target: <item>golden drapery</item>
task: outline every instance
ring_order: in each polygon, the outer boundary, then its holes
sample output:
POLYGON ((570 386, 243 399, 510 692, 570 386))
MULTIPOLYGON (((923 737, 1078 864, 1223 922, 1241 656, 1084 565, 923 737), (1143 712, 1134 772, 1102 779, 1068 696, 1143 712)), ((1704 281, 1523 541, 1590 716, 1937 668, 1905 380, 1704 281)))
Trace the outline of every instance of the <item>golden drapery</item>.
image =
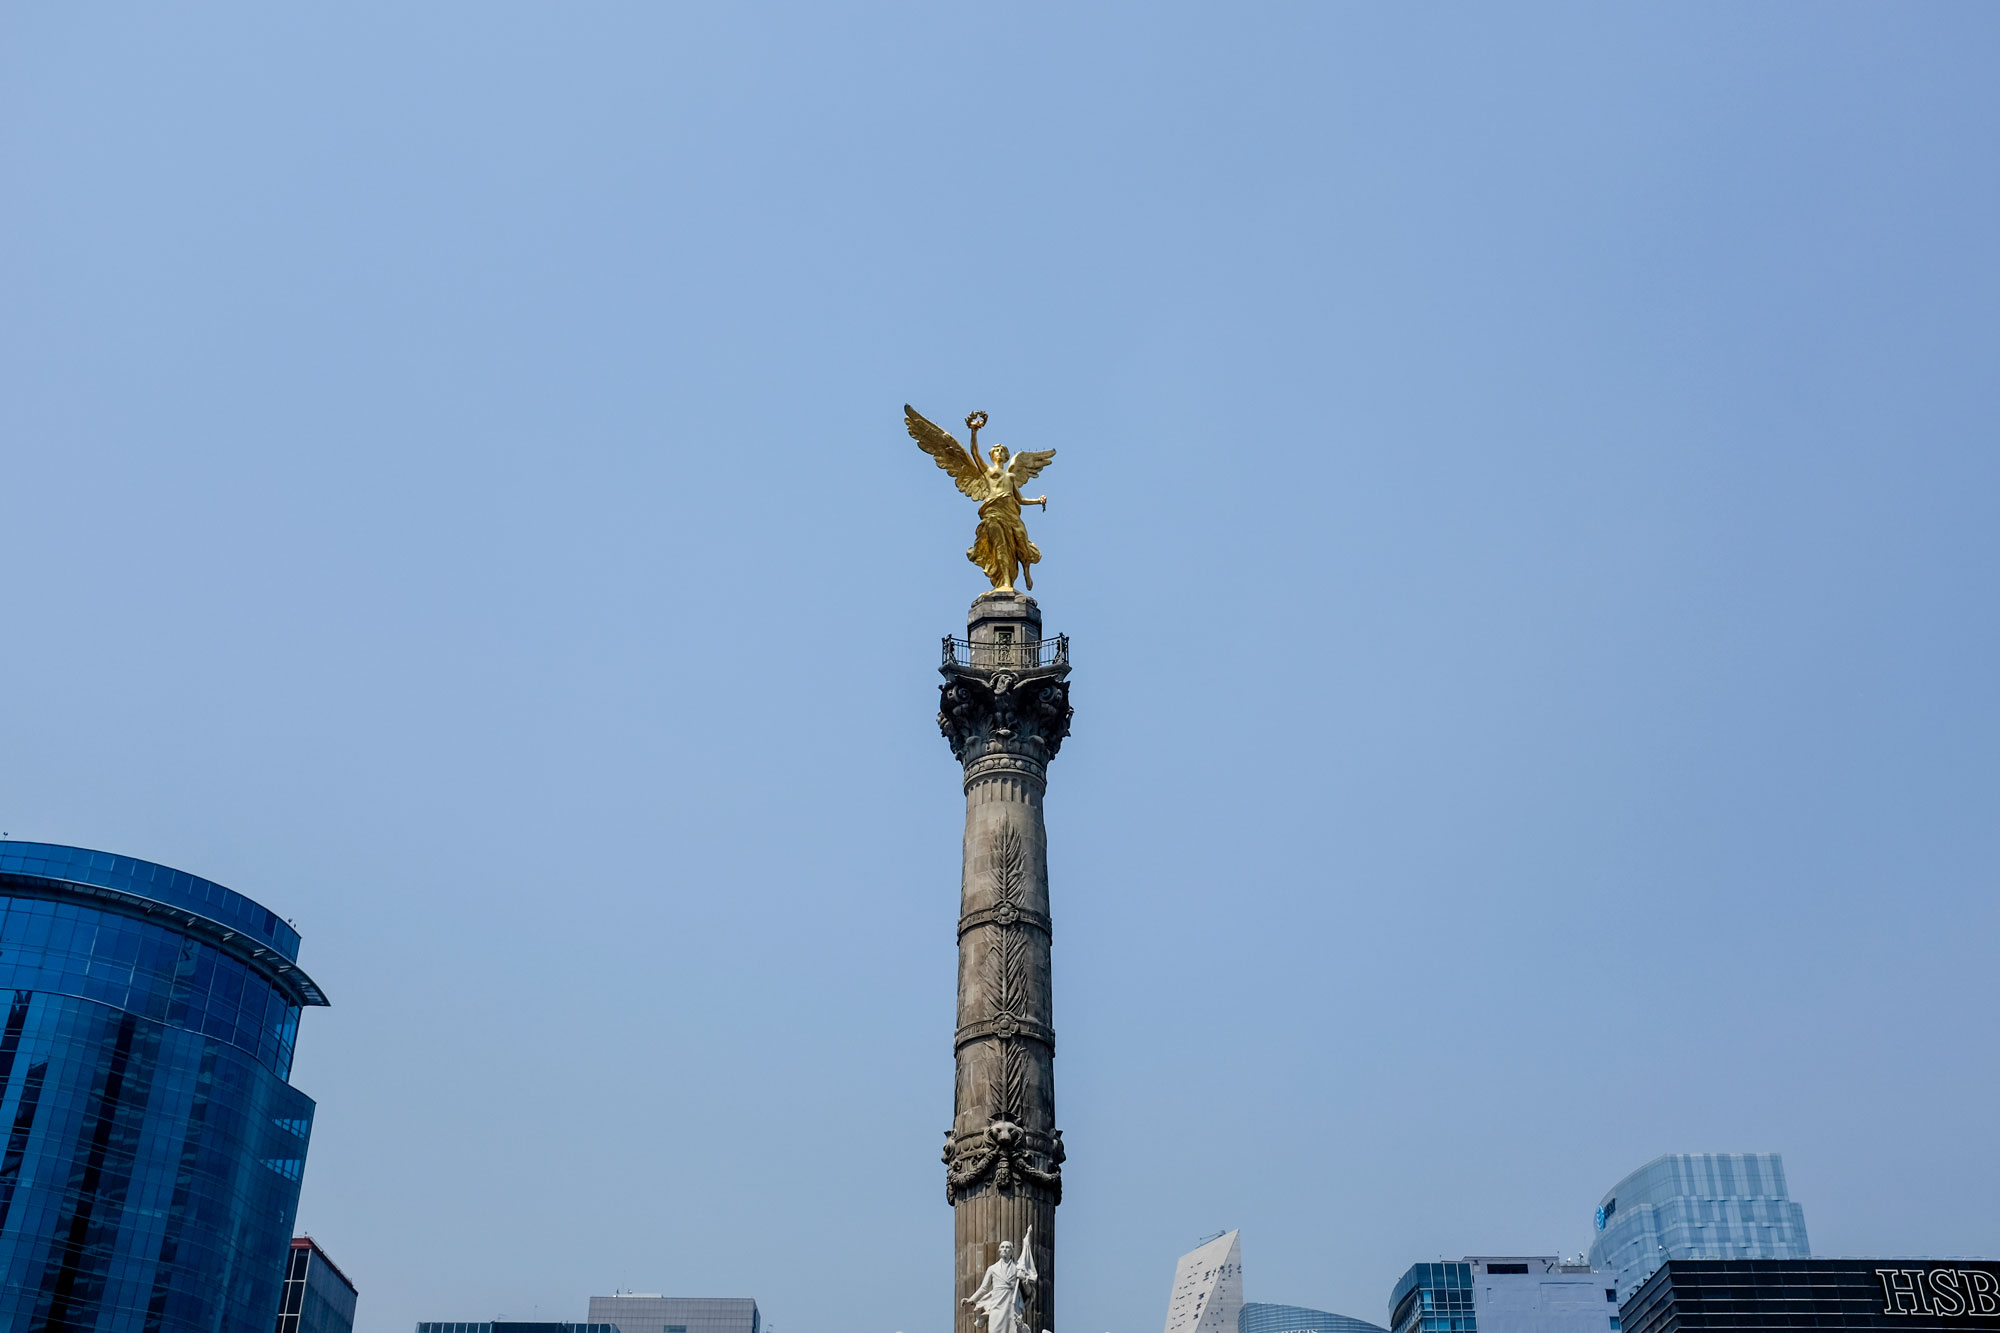
POLYGON ((1012 589, 1017 564, 1024 575, 1027 588, 1032 589, 1032 565, 1042 559, 1039 549, 1029 537, 1022 515, 1022 505, 1016 488, 1002 480, 993 488, 1000 493, 992 495, 980 504, 974 544, 967 550, 967 558, 984 571, 995 589, 1012 589))

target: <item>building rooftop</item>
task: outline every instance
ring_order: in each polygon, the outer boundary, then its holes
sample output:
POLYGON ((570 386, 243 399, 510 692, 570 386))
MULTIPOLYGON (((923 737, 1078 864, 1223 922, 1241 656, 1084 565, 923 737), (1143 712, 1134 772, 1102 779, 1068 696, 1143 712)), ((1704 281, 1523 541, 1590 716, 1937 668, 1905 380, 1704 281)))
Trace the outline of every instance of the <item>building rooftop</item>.
POLYGON ((323 1262, 328 1270, 342 1282, 350 1290, 358 1294, 358 1290, 347 1276, 320 1245, 310 1235, 302 1235, 292 1238, 291 1249, 308 1249, 323 1262))
POLYGON ((227 927, 259 939, 295 963, 300 948, 300 935, 276 914, 243 895, 214 882, 166 866, 118 854, 63 845, 8 840, 0 842, 0 873, 16 873, 93 885, 116 890, 196 912, 227 927))
POLYGON ((264 906, 217 883, 163 865, 103 851, 54 844, 0 840, 0 889, 70 900, 95 900, 144 917, 157 917, 249 963, 291 993, 295 1003, 324 1006, 329 1002, 317 984, 296 965, 301 940, 296 930, 264 906))

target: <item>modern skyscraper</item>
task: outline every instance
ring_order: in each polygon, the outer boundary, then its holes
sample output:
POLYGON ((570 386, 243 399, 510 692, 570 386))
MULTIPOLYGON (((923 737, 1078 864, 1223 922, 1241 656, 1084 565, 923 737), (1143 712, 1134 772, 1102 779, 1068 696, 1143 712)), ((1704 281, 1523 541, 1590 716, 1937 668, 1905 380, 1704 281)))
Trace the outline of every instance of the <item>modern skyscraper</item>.
POLYGON ((587 1322, 499 1320, 475 1321, 419 1321, 415 1333, 761 1333, 761 1315, 753 1298, 676 1298, 653 1294, 621 1294, 590 1298, 587 1322))
POLYGON ((1048 767, 1069 731, 1067 640, 1043 640, 1041 614, 1034 599, 1005 588, 979 595, 970 608, 967 639, 944 638, 939 725, 962 769, 965 795, 953 1121, 944 1146, 946 1200, 955 1208, 955 1329, 975 1333, 984 1317, 964 1303, 997 1260, 1002 1242, 1018 1247, 1031 1229, 1033 1254, 1014 1256, 1037 1275, 1025 1302, 1028 1329, 1054 1329, 1054 1215, 1061 1198, 1062 1144, 1053 1102, 1054 1037, 1050 975, 1051 920, 1044 800, 1048 767))
POLYGON ((289 1256, 275 1333, 352 1333, 358 1292, 315 1241, 307 1236, 294 1237, 289 1256))
POLYGON ((587 1318, 592 1325, 615 1325, 620 1333, 761 1333, 761 1318, 754 1298, 680 1298, 641 1294, 590 1297, 587 1318))
POLYGON ((327 1001, 296 963, 300 936, 270 910, 215 883, 149 862, 71 847, 0 842, 0 1118, 0 1329, 143 1329, 151 1333, 273 1333, 315 1105, 288 1082, 301 1008, 327 1001))
POLYGON ((1240 1232, 1231 1230, 1184 1254, 1177 1264, 1164 1333, 1238 1333, 1238 1319, 1244 1305, 1243 1298, 1240 1232))
POLYGON ((1469 1257, 1460 1262, 1414 1264, 1393 1289, 1390 1302, 1392 1333, 1615 1333, 1620 1327, 1615 1291, 1610 1274, 1545 1256, 1469 1257))
POLYGON ((1811 1256, 1801 1205, 1790 1201, 1780 1154, 1754 1154, 1675 1154, 1658 1157, 1619 1181, 1601 1200, 1595 1219, 1596 1233, 1588 1254, 1592 1266, 1615 1274, 1621 1299, 1628 1296, 1668 1259, 1802 1259, 1811 1256))
POLYGON ((1393 1333, 1474 1333, 1477 1327, 1473 1309, 1472 1265, 1468 1262, 1415 1263, 1393 1287, 1390 1302, 1390 1328, 1393 1333))
POLYGON ((1242 1305, 1237 1324, 1238 1333, 1389 1333, 1386 1329, 1366 1321, 1334 1313, 1301 1307, 1247 1301, 1242 1305))
POLYGON ((1674 1259, 1660 1267, 1623 1305, 1626 1333, 1680 1333, 1697 1330, 1737 1333, 1789 1333, 1809 1329, 1920 1333, 2000 1329, 2000 1262, 1963 1260, 1861 1259, 1803 1259, 1731 1260, 1674 1259))
POLYGON ((1290 1305, 1244 1302, 1240 1233, 1231 1230, 1203 1244, 1179 1259, 1170 1298, 1165 1333, 1388 1333, 1377 1325, 1334 1313, 1290 1305))
POLYGON ((622 1333, 615 1323, 565 1323, 559 1319, 420 1319, 416 1325, 416 1333, 622 1333))

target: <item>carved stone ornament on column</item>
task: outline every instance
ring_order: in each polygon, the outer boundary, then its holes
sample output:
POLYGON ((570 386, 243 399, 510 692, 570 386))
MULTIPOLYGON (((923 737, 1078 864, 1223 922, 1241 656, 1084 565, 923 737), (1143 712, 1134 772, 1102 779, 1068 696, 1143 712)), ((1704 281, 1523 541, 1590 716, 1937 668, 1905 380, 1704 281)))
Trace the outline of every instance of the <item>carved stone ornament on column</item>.
POLYGON ((1055 1028, 1050 982, 1053 939, 1043 804, 1050 764, 1071 731, 1067 636, 1043 637, 1041 611, 1031 597, 998 588, 975 599, 968 611, 965 637, 943 636, 937 723, 962 769, 966 807, 957 934, 959 953, 953 1118, 943 1146, 946 1200, 954 1215, 954 1278, 958 1302, 952 1333, 986 1333, 964 1303, 990 1270, 1001 1245, 1031 1235, 1038 1276, 1023 1316, 1032 1330, 1055 1326, 1055 1210, 1062 1197, 1063 1142, 1055 1123, 1055 1028))
POLYGON ((939 726, 955 757, 962 761, 993 748, 1027 749, 1045 761, 1054 757, 1070 731, 1071 709, 1067 681, 1040 676, 1020 677, 1002 671, 985 680, 973 673, 954 674, 941 684, 939 726))
POLYGON ((1060 1166, 1066 1156, 1061 1131, 1057 1131, 1039 1153, 1031 1142, 1032 1135, 1004 1116, 991 1122, 980 1139, 944 1147, 943 1160, 947 1168, 946 1196, 948 1204, 955 1204, 959 1196, 969 1192, 992 1175, 995 1187, 1004 1193, 1013 1193, 1022 1182, 1049 1190, 1059 1205, 1062 1189, 1060 1166))

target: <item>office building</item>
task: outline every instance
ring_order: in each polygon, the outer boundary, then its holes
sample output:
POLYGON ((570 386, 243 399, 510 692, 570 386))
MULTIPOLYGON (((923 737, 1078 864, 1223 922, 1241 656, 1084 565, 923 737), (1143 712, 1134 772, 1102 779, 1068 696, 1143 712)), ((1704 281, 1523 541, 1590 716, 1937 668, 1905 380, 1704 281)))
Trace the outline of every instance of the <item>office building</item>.
POLYGON ((620 1333, 761 1333, 761 1317, 754 1298, 682 1298, 630 1293, 595 1297, 589 1299, 587 1319, 593 1325, 615 1324, 620 1333))
POLYGON ((1181 1257, 1177 1264, 1164 1333, 1237 1333, 1238 1318, 1243 1306, 1239 1231, 1229 1231, 1197 1247, 1181 1257))
POLYGON ((1393 1287, 1390 1302, 1390 1328, 1393 1333, 1475 1333, 1476 1325, 1473 1308, 1472 1266, 1469 1262, 1415 1263, 1393 1287))
POLYGON ((1459 1262, 1416 1263, 1395 1286, 1390 1299, 1391 1333, 1617 1333, 1621 1326, 1611 1275, 1596 1271, 1587 1264, 1565 1263, 1556 1256, 1469 1257, 1459 1262))
POLYGON ((288 1259, 275 1333, 352 1333, 358 1293, 349 1280, 310 1236, 294 1237, 288 1259))
POLYGON ((1601 1200, 1595 1218, 1596 1233, 1587 1256, 1594 1267, 1614 1274, 1621 1299, 1626 1298, 1664 1262, 1671 1259, 1804 1259, 1811 1255, 1801 1206, 1790 1200, 1781 1156, 1775 1153, 1761 1154, 1677 1154, 1658 1157, 1619 1181, 1601 1200))
POLYGON ((1693 1333, 1694 1329, 1755 1333, 1810 1329, 1877 1330, 1910 1333, 2000 1329, 2000 1262, 1960 1260, 1672 1259, 1656 1270, 1623 1305, 1626 1333, 1693 1333))
POLYGON ((1179 1259, 1169 1300, 1166 1333, 1388 1333, 1382 1328, 1362 1320, 1311 1308, 1271 1303, 1245 1303, 1239 1231, 1220 1234, 1179 1259))
POLYGON ((73 847, 0 841, 0 1135, 0 1329, 143 1329, 150 1333, 273 1333, 315 1105, 288 1083, 301 1009, 327 1000, 297 964, 299 934, 270 910, 213 882, 148 862, 73 847))
POLYGON ((466 1321, 419 1321, 415 1333, 761 1333, 761 1315, 754 1298, 682 1298, 651 1294, 624 1293, 590 1298, 585 1323, 508 1320, 466 1321))
POLYGON ((490 1320, 486 1321, 421 1321, 416 1324, 416 1333, 622 1333, 615 1325, 541 1321, 490 1320))
POLYGON ((1243 1304, 1238 1319, 1238 1333, 1387 1333, 1386 1329, 1365 1321, 1334 1313, 1287 1305, 1254 1302, 1243 1304))

